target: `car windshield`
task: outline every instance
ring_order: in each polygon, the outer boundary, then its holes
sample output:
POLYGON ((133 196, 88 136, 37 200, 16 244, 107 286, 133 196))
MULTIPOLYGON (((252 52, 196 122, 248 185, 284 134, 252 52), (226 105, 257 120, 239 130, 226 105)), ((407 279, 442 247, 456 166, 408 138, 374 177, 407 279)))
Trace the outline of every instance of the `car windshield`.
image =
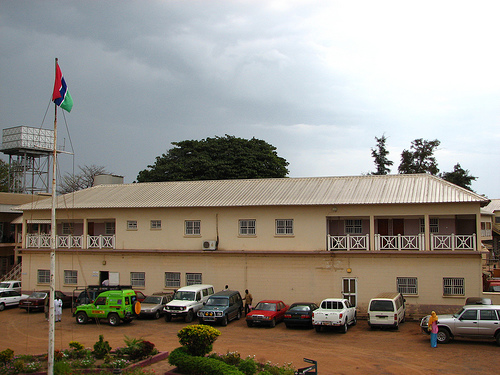
POLYGON ((3 282, 1 283, 0 284, 0 288, 4 288, 5 289, 10 287, 10 283, 3 282))
POLYGON ((148 304, 160 304, 161 302, 161 297, 155 296, 149 296, 144 299, 143 303, 148 304))
POLYGON ((311 310, 310 307, 311 306, 305 305, 294 305, 296 306, 292 306, 289 311, 298 312, 309 312, 311 310))
POLYGON ((211 298, 207 301, 206 305, 211 306, 227 306, 229 301, 225 298, 211 298))
POLYGON ((178 291, 175 295, 175 300, 194 301, 195 299, 195 292, 182 291, 178 291))
POLYGON ((453 314, 453 317, 457 318, 463 313, 465 309, 463 308, 461 308, 457 313, 453 314))
POLYGON ((272 311, 276 311, 276 304, 274 303, 258 303, 255 309, 257 310, 272 311))
POLYGON ((46 297, 47 295, 47 293, 43 292, 36 292, 32 293, 29 297, 32 298, 42 298, 42 299, 46 297))

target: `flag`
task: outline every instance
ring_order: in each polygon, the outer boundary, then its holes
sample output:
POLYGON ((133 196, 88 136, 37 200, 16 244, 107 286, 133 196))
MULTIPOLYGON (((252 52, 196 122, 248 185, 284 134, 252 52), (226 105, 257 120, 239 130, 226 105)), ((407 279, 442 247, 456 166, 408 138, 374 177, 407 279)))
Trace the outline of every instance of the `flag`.
POLYGON ((68 112, 70 112, 73 106, 73 101, 68 89, 65 81, 61 71, 57 62, 56 63, 56 74, 53 93, 52 99, 56 105, 60 106, 60 107, 68 112))

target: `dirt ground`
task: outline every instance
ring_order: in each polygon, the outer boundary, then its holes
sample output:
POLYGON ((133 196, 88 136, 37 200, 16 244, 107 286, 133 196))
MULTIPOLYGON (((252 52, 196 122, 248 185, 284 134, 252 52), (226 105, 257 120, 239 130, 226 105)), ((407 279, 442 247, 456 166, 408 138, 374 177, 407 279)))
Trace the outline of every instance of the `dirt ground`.
MULTIPOLYGON (((254 356, 259 361, 282 365, 289 362, 296 368, 306 367, 304 357, 318 361, 318 374, 455 374, 497 374, 500 367, 500 348, 493 341, 457 340, 441 345, 434 349, 430 347, 429 336, 421 333, 417 322, 406 322, 397 330, 370 330, 366 321, 361 320, 345 334, 333 331, 318 333, 311 329, 287 329, 282 322, 274 328, 247 327, 245 321, 241 319, 230 323, 227 327, 217 327, 222 333, 214 345, 214 351, 222 353, 239 351, 241 357, 254 356)), ((170 351, 179 346, 177 332, 187 324, 182 321, 173 321, 167 324, 163 318, 156 320, 135 320, 131 323, 113 327, 104 322, 78 325, 68 309, 63 312, 63 321, 55 325, 55 349, 67 349, 70 341, 77 341, 90 348, 102 333, 113 349, 124 346, 124 337, 142 338, 153 342, 160 351, 170 351)), ((28 313, 15 307, 0 312, 0 330, 1 338, 0 351, 10 347, 17 354, 40 354, 48 352, 48 326, 43 313, 28 313)), ((171 368, 166 360, 151 366, 157 374, 163 374, 171 368)))

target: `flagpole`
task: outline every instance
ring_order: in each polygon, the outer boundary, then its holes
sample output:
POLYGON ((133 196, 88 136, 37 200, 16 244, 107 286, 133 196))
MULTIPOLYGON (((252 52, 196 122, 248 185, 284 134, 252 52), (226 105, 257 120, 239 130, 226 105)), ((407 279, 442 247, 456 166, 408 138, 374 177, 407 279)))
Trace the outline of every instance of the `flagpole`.
MULTIPOLYGON (((55 270, 56 264, 55 260, 56 238, 56 197, 57 145, 57 104, 54 102, 54 130, 53 153, 52 178, 52 194, 51 217, 51 242, 50 265, 50 284, 49 307, 49 335, 48 339, 49 343, 48 348, 48 375, 54 375, 55 331, 55 270)), ((58 60, 56 57, 55 64, 56 76, 57 74, 57 68, 58 60)))

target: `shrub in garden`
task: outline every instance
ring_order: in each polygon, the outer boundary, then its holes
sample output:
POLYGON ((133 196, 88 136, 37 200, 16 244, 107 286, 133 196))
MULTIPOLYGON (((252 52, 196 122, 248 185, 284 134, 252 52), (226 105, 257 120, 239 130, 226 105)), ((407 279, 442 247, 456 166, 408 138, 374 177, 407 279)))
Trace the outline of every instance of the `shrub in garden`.
POLYGON ((94 349, 93 353, 96 358, 98 359, 102 359, 107 355, 109 354, 111 350, 111 346, 110 346, 108 341, 104 341, 103 336, 104 335, 99 335, 99 341, 97 341, 94 345, 94 349))
POLYGON ((178 332, 179 343, 187 348, 188 353, 194 356, 203 356, 207 354, 212 350, 213 344, 217 338, 222 333, 218 330, 208 325, 191 325, 185 327, 178 332))
POLYGON ((6 349, 0 352, 0 362, 4 363, 4 364, 11 361, 14 355, 14 351, 9 348, 6 349))
POLYGON ((195 356, 189 355, 187 347, 180 347, 173 350, 168 357, 168 362, 172 365, 177 367, 181 373, 196 375, 245 375, 235 367, 227 364, 217 359, 207 357, 195 356))

